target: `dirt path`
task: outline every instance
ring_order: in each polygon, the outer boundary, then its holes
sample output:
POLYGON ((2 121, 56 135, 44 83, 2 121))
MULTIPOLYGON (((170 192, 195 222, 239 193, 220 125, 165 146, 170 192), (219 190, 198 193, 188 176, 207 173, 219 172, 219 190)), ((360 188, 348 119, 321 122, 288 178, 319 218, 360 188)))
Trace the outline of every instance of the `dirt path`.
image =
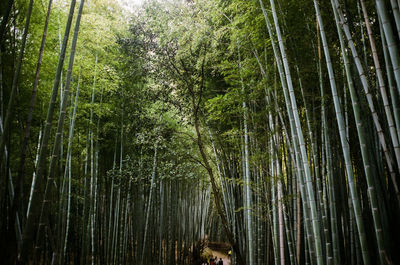
POLYGON ((229 259, 226 254, 224 254, 220 252, 213 250, 212 249, 213 257, 217 257, 218 260, 218 262, 221 257, 223 261, 223 265, 231 265, 231 263, 229 259))

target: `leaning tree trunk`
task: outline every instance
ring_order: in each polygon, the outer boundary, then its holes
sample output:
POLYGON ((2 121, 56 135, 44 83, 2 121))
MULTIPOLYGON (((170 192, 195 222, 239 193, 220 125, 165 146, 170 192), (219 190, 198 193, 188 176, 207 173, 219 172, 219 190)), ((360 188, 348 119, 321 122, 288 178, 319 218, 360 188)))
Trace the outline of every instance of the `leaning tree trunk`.
POLYGON ((221 205, 221 197, 218 189, 216 183, 213 171, 210 165, 204 149, 203 143, 200 131, 199 124, 198 110, 196 106, 194 93, 192 93, 192 102, 194 110, 193 112, 194 118, 194 124, 197 137, 197 144, 205 167, 210 178, 211 184, 213 191, 214 195, 214 199, 218 214, 221 218, 222 223, 228 239, 232 246, 235 252, 235 254, 238 260, 238 265, 243 265, 245 264, 243 259, 239 248, 236 242, 232 233, 229 228, 228 222, 225 215, 221 205))

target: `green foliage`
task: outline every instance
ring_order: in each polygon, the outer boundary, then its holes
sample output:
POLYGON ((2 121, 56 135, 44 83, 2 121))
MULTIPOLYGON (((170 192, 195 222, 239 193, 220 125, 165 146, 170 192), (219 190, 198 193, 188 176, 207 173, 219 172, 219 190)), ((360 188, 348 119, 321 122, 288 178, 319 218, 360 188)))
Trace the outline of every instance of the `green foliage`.
MULTIPOLYGON (((143 217, 144 209, 155 212, 163 206, 169 219, 178 203, 182 203, 180 210, 203 207, 209 220, 216 210, 198 205, 192 195, 202 195, 208 203, 210 180, 198 144, 199 140, 194 125, 198 125, 205 155, 217 180, 217 191, 223 192, 225 211, 239 239, 243 241, 244 216, 251 209, 251 216, 269 225, 277 212, 277 200, 271 201, 278 182, 283 184, 283 204, 287 206, 287 217, 294 218, 298 176, 294 142, 282 86, 272 48, 276 36, 269 36, 258 0, 149 0, 129 14, 114 0, 92 0, 87 2, 83 13, 72 78, 72 93, 80 85, 74 136, 72 143, 72 214, 78 221, 73 229, 75 245, 70 247, 74 255, 84 239, 77 236, 90 226, 81 214, 85 209, 93 214, 108 212, 114 215, 117 193, 122 204, 131 198, 134 212, 126 221, 119 214, 117 222, 132 225, 123 236, 132 239, 132 249, 141 239, 144 219, 131 221, 143 217), (244 116, 246 112, 249 143, 250 184, 244 180, 244 116), (243 191, 246 184, 251 186, 254 203, 250 209, 246 209, 243 191), (148 205, 153 167, 155 171, 156 200, 148 205), (278 174, 276 168, 279 163, 283 174, 278 174), (97 191, 100 202, 93 202, 97 191), (157 148, 156 167, 153 156, 157 148)), ((300 0, 277 1, 278 17, 284 39, 301 124, 305 137, 306 157, 313 168, 313 187, 328 197, 333 195, 329 189, 335 186, 340 200, 338 210, 344 230, 341 236, 347 246, 349 217, 343 159, 336 122, 333 118, 322 124, 322 101, 328 118, 335 117, 328 77, 321 53, 312 1, 300 0), (332 166, 337 183, 328 182, 328 152, 333 158, 332 166), (319 93, 322 86, 326 92, 323 98, 319 93), (319 69, 323 72, 321 84, 318 75, 319 69), (332 141, 326 144, 325 131, 332 141)), ((70 0, 57 0, 53 5, 43 58, 26 162, 22 182, 13 184, 22 186, 20 212, 26 211, 39 137, 46 116, 70 0)), ((9 158, 0 169, 2 173, 18 174, 23 136, 29 107, 48 1, 35 1, 18 89, 18 96, 8 144, 9 158)), ((330 5, 319 1, 335 72, 340 102, 345 113, 354 171, 357 176, 357 187, 363 198, 363 213, 366 217, 370 212, 358 139, 346 85, 337 33, 330 5)), ((16 59, 20 45, 29 0, 16 0, 1 48, 1 79, 2 106, 6 105, 9 96, 16 59)), ((353 79, 371 145, 369 147, 380 194, 384 197, 378 206, 390 213, 393 193, 367 104, 353 65, 353 79)), ((50 225, 62 230, 66 225, 57 223, 66 212, 65 179, 67 141, 71 120, 64 127, 61 157, 58 162, 56 189, 51 207, 50 225)), ((368 40, 358 13, 357 1, 344 1, 348 21, 356 46, 363 58, 369 83, 375 84, 376 75, 368 45, 364 47, 363 39, 368 40)), ((0 208, 5 214, 0 226, 9 220, 9 186, 1 179, 0 208)), ((383 49, 374 1, 367 2, 371 24, 378 47, 383 49)), ((378 90, 371 89, 385 136, 389 139, 384 110, 378 90)), ((317 203, 322 216, 331 206, 327 198, 317 203)), ((105 232, 113 221, 108 216, 99 222, 105 232)), ((192 224, 185 219, 178 227, 186 230, 192 224)), ((101 237, 98 253, 107 253, 101 237)), ((69 118, 73 108, 74 94, 67 110, 69 118)), ((219 227, 219 220, 206 223, 210 227, 219 227)), ((65 85, 66 62, 62 76, 62 89, 65 85)), ((397 100, 395 86, 390 99, 397 100)), ((0 8, 2 13, 7 1, 1 1, 0 8)), ((383 50, 377 52, 383 65, 383 50)), ((83 250, 82 258, 88 256, 89 250, 83 250)), ((57 104, 58 111, 61 92, 60 88, 57 104)), ((186 236, 192 231, 179 231, 186 236)), ((140 264, 136 258, 129 263, 140 264)), ((54 125, 50 143, 54 140, 54 125)), ((387 228, 391 221, 384 220, 387 228)), ((269 15, 269 5, 264 1, 269 15)))

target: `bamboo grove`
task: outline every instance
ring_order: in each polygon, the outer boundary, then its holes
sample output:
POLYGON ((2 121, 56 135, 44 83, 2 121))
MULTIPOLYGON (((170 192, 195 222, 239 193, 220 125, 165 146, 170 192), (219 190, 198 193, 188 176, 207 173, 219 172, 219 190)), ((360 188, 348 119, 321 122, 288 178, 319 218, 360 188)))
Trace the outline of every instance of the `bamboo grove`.
POLYGON ((139 6, 123 0, 5 0, 0 3, 0 245, 0 260, 5 264, 180 264, 202 264, 203 255, 211 242, 225 242, 232 250, 231 264, 320 265, 341 264, 390 265, 399 263, 400 222, 400 2, 396 0, 147 0, 139 6))

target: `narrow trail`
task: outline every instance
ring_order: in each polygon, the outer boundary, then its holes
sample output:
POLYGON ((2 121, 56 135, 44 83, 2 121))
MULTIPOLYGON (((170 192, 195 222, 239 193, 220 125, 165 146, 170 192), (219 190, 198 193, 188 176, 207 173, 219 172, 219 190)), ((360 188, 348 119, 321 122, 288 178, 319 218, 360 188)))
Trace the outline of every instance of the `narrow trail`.
POLYGON ((218 262, 221 257, 223 261, 223 265, 231 265, 231 262, 228 256, 228 252, 230 249, 231 248, 229 244, 225 242, 209 242, 208 247, 212 252, 212 256, 215 257, 217 257, 218 262))
POLYGON ((223 261, 223 265, 231 265, 230 259, 229 259, 227 255, 219 251, 213 250, 212 249, 213 257, 217 257, 218 260, 218 262, 221 257, 223 261))

